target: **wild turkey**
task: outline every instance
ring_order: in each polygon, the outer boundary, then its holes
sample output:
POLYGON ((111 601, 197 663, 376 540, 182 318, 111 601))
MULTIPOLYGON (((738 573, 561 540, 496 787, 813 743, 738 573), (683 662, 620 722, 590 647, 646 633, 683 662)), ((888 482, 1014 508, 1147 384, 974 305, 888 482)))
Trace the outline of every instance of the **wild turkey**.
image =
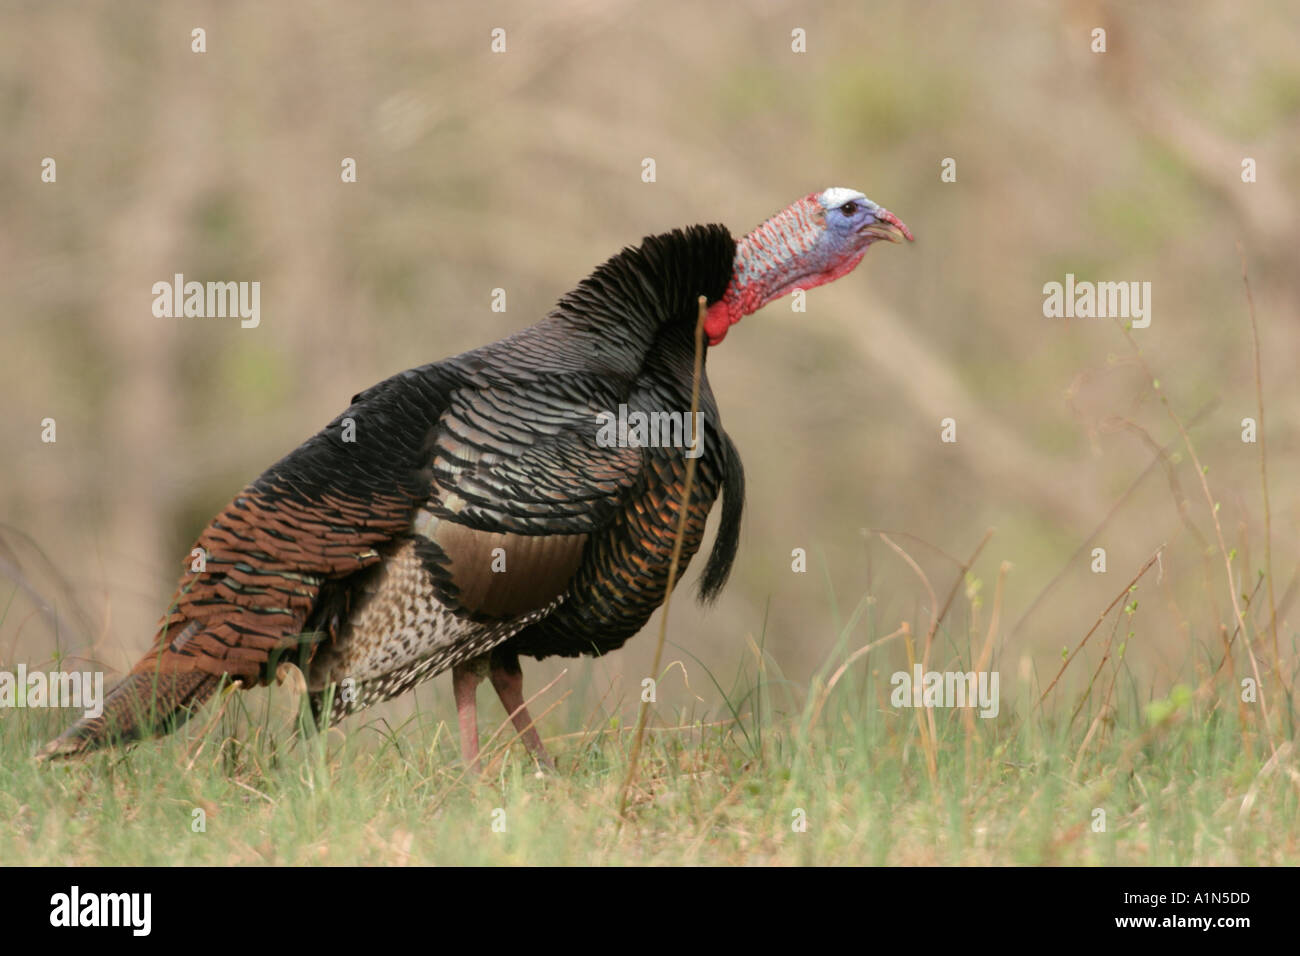
MULTIPOLYGON (((649 238, 602 264, 539 323, 483 348, 395 375, 354 397, 348 409, 240 492, 197 538, 207 566, 185 572, 152 648, 107 698, 101 717, 80 720, 40 752, 41 758, 72 755, 178 725, 227 680, 249 686, 269 680, 286 660, 303 665, 314 712, 332 722, 451 668, 465 761, 477 762, 476 686, 487 673, 530 751, 551 764, 524 703, 519 656, 606 654, 639 630, 665 597, 669 560, 683 497, 686 448, 601 438, 599 425, 617 414, 685 412, 690 408, 699 295, 709 302, 705 328, 710 346, 719 344, 736 321, 797 288, 809 289, 849 273, 874 241, 913 239, 905 224, 857 191, 833 188, 803 197, 738 241, 721 225, 696 226, 649 238)), ((705 602, 720 593, 736 555, 743 502, 743 471, 705 378, 699 385, 703 432, 684 534, 683 564, 699 549, 710 507, 723 496, 721 525, 698 589, 705 602)))

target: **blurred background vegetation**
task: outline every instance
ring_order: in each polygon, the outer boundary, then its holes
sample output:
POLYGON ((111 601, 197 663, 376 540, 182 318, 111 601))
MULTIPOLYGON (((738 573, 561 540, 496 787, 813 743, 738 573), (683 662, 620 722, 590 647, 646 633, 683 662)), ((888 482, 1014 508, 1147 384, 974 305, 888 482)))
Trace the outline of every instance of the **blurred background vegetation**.
MULTIPOLYGON (((9 2, 0 13, 0 322, 0 504, 1 666, 48 663, 57 647, 120 671, 146 647, 199 529, 245 483, 332 418, 355 392, 397 371, 476 347, 533 322, 598 262, 645 235, 696 222, 725 222, 738 236, 795 197, 833 184, 859 188, 909 223, 915 245, 874 249, 852 277, 809 294, 807 315, 778 304, 744 321, 710 357, 709 378, 749 474, 748 512, 733 582, 714 610, 675 605, 667 660, 684 659, 691 689, 671 679, 670 696, 716 706, 715 691, 683 647, 710 668, 729 674, 753 637, 787 676, 805 680, 829 655, 853 607, 871 600, 848 645, 907 620, 922 635, 934 608, 914 573, 865 528, 901 530, 964 560, 990 526, 997 528, 949 618, 936 664, 955 663, 1003 561, 1010 562, 995 660, 1004 672, 1050 674, 1149 554, 1167 543, 1159 577, 1148 577, 1127 665, 1158 694, 1234 621, 1223 568, 1207 576, 1200 539, 1215 540, 1193 468, 1181 454, 1170 465, 1190 509, 1183 518, 1166 468, 1128 420, 1166 446, 1178 436, 1114 322, 1044 319, 1042 285, 1072 272, 1081 279, 1151 281, 1153 323, 1133 335, 1199 448, 1244 593, 1265 564, 1257 446, 1241 442, 1241 419, 1256 414, 1250 327, 1236 242, 1243 245, 1261 325, 1276 591, 1283 647, 1293 647, 1300 508, 1297 356, 1300 308, 1300 7, 1290 3, 926 2, 706 4, 668 2, 76 5, 9 2), (259 280, 261 327, 241 330, 237 320, 154 318, 151 286, 178 273, 195 280, 259 280), (1091 546, 1107 548, 1109 573, 1091 573, 1091 546), (794 547, 808 549, 809 573, 791 573, 794 547), (342 158, 357 159, 358 183, 340 182, 342 158), (492 28, 507 30, 507 53, 490 53, 492 28), (490 311, 492 288, 508 290, 508 312, 490 311), (1241 182, 1242 158, 1258 161, 1258 183, 1241 182), (190 52, 192 28, 207 30, 207 53, 190 52), (957 444, 938 440, 945 417, 957 420, 957 444), (57 160, 57 184, 39 180, 45 156, 57 160), (807 54, 791 53, 793 28, 807 30, 807 54), (1108 30, 1105 55, 1089 50, 1096 26, 1108 30), (640 181, 642 158, 656 159, 657 183, 640 181), (41 443, 44 417, 57 419, 57 443, 41 443), (956 159, 957 182, 939 181, 943 158, 956 159)), ((567 666, 577 700, 629 714, 655 642, 646 634, 608 658, 530 666, 534 690, 567 666)), ((932 548, 898 535, 944 598, 958 569, 932 548)), ((421 705, 450 710, 445 675, 419 692, 421 705)))

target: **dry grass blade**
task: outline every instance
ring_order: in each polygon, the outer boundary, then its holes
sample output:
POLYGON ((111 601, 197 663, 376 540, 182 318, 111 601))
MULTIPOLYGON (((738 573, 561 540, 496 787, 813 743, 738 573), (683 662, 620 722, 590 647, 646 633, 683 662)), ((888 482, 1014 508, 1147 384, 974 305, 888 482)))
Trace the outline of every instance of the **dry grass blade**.
MULTIPOLYGON (((921 663, 922 672, 928 671, 932 641, 941 620, 941 614, 946 613, 947 606, 940 612, 934 591, 925 573, 908 553, 881 532, 880 537, 909 565, 922 581, 930 600, 931 622, 927 632, 921 663)), ((937 732, 932 707, 917 708, 918 721, 921 726, 921 736, 927 759, 927 766, 932 784, 937 780, 937 732)), ((906 635, 909 663, 909 671, 914 669, 917 663, 908 625, 905 621, 903 627, 906 635)))
MULTIPOLYGON (((1151 444, 1156 456, 1116 500, 1108 512, 1068 558, 1054 577, 1038 593, 1011 630, 1008 639, 1014 639, 1028 620, 1043 603, 1046 598, 1066 577, 1081 555, 1086 553, 1103 531, 1120 512, 1147 478, 1163 463, 1168 471, 1169 465, 1168 453, 1172 443, 1165 446, 1151 444)), ((1217 400, 1208 403, 1189 419, 1189 425, 1196 425, 1208 416, 1218 405, 1217 400)), ((1145 438, 1150 436, 1145 430, 1139 429, 1137 433, 1145 438)))
POLYGON ((244 688, 243 680, 235 680, 220 691, 220 704, 195 740, 197 741, 186 767, 186 773, 191 771, 206 746, 208 735, 220 720, 224 714, 232 694, 236 691, 244 688))
POLYGON ((1241 802, 1238 812, 1238 821, 1244 820, 1248 816, 1256 801, 1262 785, 1280 768, 1284 768, 1298 793, 1300 793, 1300 774, 1289 765, 1292 748, 1291 742, 1283 742, 1256 775, 1241 802))
POLYGON ((1276 752, 1263 683, 1245 619, 1237 593, 1237 586, 1232 569, 1232 558, 1227 547, 1218 513, 1219 509, 1206 479, 1207 468, 1203 466, 1189 434, 1165 394, 1128 327, 1120 322, 1119 326, 1143 372, 1151 383, 1168 415, 1178 431, 1196 471, 1201 488, 1209 509, 1215 531, 1218 549, 1224 565, 1228 589, 1236 619, 1242 630, 1243 639, 1258 692, 1258 698, 1265 738, 1272 752, 1276 752))
POLYGON ((851 665, 857 660, 874 649, 898 637, 910 632, 908 623, 904 622, 898 629, 886 636, 873 641, 853 652, 836 670, 818 696, 808 728, 809 735, 815 726, 825 704, 833 689, 851 665))
MULTIPOLYGON (((1013 565, 1004 560, 1000 565, 996 585, 993 605, 986 637, 978 659, 973 662, 973 671, 976 675, 987 672, 992 659, 994 646, 1001 619, 1006 579, 1013 565)), ((967 765, 971 765, 972 749, 977 737, 975 729, 975 717, 973 709, 964 709, 962 713, 965 736, 965 750, 967 765)))
POLYGON ((882 532, 878 536, 901 557, 921 580, 930 599, 931 621, 927 631, 923 660, 923 666, 928 665, 930 648, 933 637, 937 630, 941 615, 935 593, 927 576, 914 559, 903 549, 882 532))
POLYGON ((975 563, 994 533, 994 528, 988 528, 978 545, 964 564, 959 564, 959 572, 937 617, 932 624, 932 630, 927 639, 927 644, 945 618, 965 578, 975 563))
MULTIPOLYGON (((937 750, 934 738, 935 732, 932 717, 932 708, 928 706, 915 707, 918 730, 923 751, 926 757, 927 771, 932 787, 937 784, 937 750), (926 720, 927 714, 931 718, 926 720)), ((907 653, 909 672, 914 670, 917 665, 915 646, 908 623, 904 622, 902 627, 907 653)))
MULTIPOLYGON (((970 557, 960 569, 942 607, 936 609, 937 601, 933 590, 927 577, 914 559, 883 532, 876 532, 907 563, 923 582, 931 601, 932 617, 927 633, 922 658, 922 670, 928 669, 933 638, 946 615, 965 577, 994 533, 991 527, 986 532, 970 557)), ((922 744, 927 756, 927 765, 933 782, 937 776, 937 756, 935 745, 937 735, 932 708, 924 707, 925 715, 924 721, 918 709, 918 722, 921 728, 922 744)), ((906 635, 909 664, 909 669, 914 668, 916 661, 909 625, 905 622, 899 630, 906 635)))
POLYGON ((1274 591, 1274 569, 1272 555, 1271 510, 1267 469, 1267 453, 1259 337, 1256 314, 1243 246, 1239 241, 1237 246, 1241 263, 1242 279, 1245 290, 1252 334, 1254 369, 1254 379, 1257 403, 1257 434, 1260 462, 1260 473, 1265 533, 1265 561, 1269 607, 1269 631, 1271 636, 1275 677, 1280 681, 1284 681, 1280 658, 1280 652, 1277 628, 1277 615, 1274 591))
MULTIPOLYGON (((658 675, 665 643, 668 615, 678 572, 683 541, 695 473, 696 457, 687 457, 680 512, 669 567, 656 647, 651 673, 658 675)), ((649 712, 649 702, 643 699, 639 709, 637 726, 630 755, 627 773, 621 787, 618 815, 620 829, 625 817, 629 793, 635 780, 649 712)), ((707 299, 700 295, 698 302, 698 316, 695 330, 694 357, 690 419, 693 424, 697 421, 700 385, 702 374, 704 324, 707 312, 707 299)))
POLYGON ((1132 589, 1151 567, 1156 564, 1164 547, 1163 544, 1144 564, 1134 577, 1112 601, 1100 615, 1097 620, 1066 659, 1053 679, 1041 695, 1037 706, 1041 707, 1045 700, 1076 656, 1086 644, 1093 634, 1115 607, 1130 593, 1132 589))

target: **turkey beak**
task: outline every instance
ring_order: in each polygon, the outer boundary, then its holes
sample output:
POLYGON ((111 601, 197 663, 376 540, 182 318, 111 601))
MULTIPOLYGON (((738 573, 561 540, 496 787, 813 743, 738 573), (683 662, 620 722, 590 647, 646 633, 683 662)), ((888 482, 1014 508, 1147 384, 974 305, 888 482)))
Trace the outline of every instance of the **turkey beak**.
POLYGON ((859 232, 868 235, 894 243, 901 242, 904 238, 909 241, 914 241, 914 237, 906 225, 893 214, 881 206, 875 211, 873 221, 864 226, 859 232))

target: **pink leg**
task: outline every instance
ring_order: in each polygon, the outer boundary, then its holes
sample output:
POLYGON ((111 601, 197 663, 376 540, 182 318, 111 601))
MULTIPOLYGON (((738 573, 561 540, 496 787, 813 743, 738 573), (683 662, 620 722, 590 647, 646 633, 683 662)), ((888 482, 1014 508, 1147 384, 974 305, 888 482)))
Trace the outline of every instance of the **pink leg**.
POLYGON ((493 666, 490 673, 491 680, 505 709, 510 715, 515 727, 528 750, 545 768, 555 771, 555 765, 547 752, 528 712, 522 691, 522 671, 512 671, 501 667, 493 666))
POLYGON ((479 744, 476 703, 476 689, 482 678, 481 672, 471 664, 465 665, 457 665, 453 667, 453 688, 457 711, 463 758, 470 769, 477 769, 479 756, 479 744))

